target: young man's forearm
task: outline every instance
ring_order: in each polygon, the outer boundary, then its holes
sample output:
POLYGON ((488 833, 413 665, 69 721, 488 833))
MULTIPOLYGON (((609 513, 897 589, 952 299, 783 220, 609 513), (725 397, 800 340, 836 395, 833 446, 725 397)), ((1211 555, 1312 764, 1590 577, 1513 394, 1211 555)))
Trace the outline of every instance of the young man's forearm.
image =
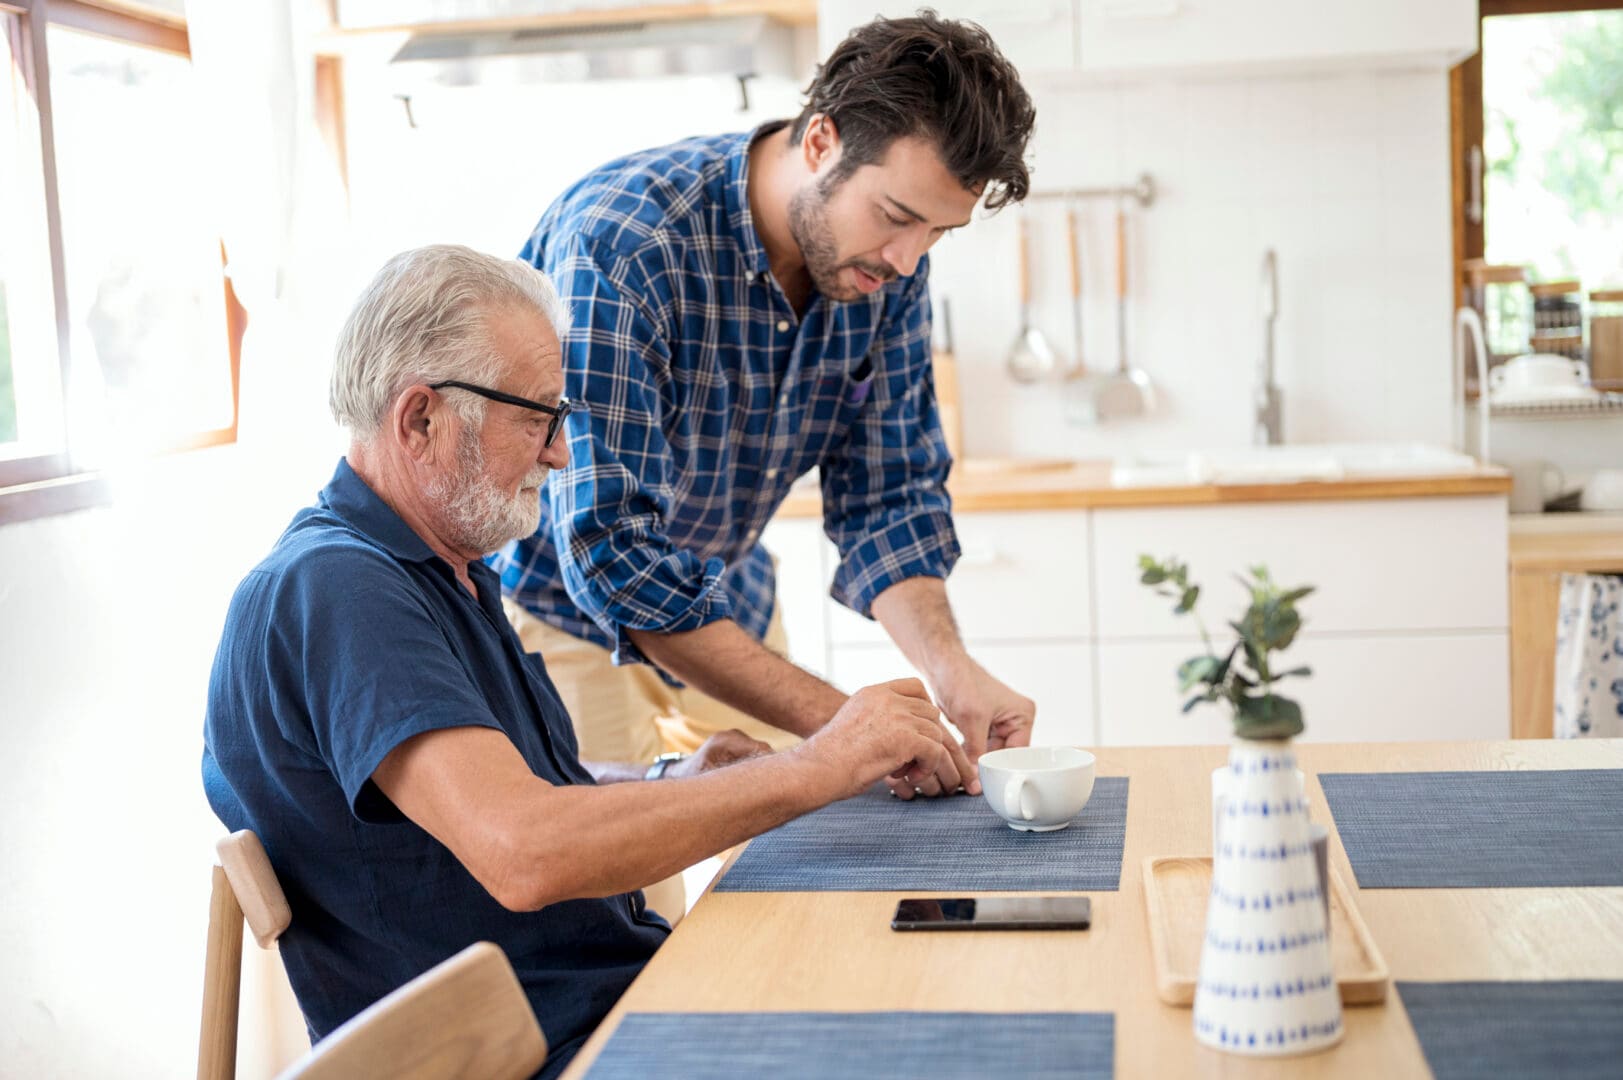
POLYGON ((943 579, 922 576, 906 579, 889 587, 873 600, 872 613, 917 671, 923 673, 933 688, 939 688, 947 671, 966 660, 967 653, 951 611, 943 579))
POLYGON ((805 738, 817 732, 848 698, 844 693, 765 647, 731 620, 719 620, 693 631, 670 633, 628 630, 628 635, 639 650, 664 670, 702 692, 768 724, 805 738))

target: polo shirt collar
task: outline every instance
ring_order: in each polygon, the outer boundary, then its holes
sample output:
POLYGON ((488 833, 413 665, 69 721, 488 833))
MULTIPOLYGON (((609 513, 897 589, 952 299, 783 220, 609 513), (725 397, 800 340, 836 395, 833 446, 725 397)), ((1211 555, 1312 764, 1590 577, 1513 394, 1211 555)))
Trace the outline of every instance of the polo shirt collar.
POLYGON ((751 132, 736 139, 727 159, 727 178, 725 186, 725 197, 729 226, 750 270, 759 274, 769 272, 770 266, 766 250, 754 225, 748 199, 748 171, 750 150, 754 143, 788 125, 788 121, 776 120, 762 124, 751 132))
POLYGON ((341 458, 332 478, 320 495, 320 503, 399 560, 406 562, 421 562, 437 558, 436 554, 418 534, 354 472, 346 458, 341 458))

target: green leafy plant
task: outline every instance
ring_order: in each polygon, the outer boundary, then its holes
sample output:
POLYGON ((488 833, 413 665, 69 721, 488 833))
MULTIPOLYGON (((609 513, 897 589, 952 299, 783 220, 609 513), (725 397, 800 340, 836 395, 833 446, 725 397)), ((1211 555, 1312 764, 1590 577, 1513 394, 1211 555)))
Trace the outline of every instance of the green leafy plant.
POLYGON ((1311 675, 1309 666, 1277 671, 1270 655, 1289 647, 1303 624, 1295 603, 1315 591, 1311 586, 1283 589, 1274 582, 1265 565, 1250 567, 1249 577, 1236 577, 1249 594, 1250 604, 1239 620, 1228 623, 1238 638, 1221 657, 1195 608, 1202 588, 1189 582, 1187 565, 1173 557, 1161 562, 1148 555, 1140 556, 1141 583, 1154 589, 1158 595, 1176 599, 1175 614, 1193 616, 1207 651, 1180 664, 1177 674, 1180 692, 1197 691, 1182 706, 1185 714, 1201 703, 1227 701, 1232 708, 1235 735, 1249 739, 1287 738, 1303 731, 1302 710, 1297 702, 1273 692, 1273 685, 1283 678, 1311 675))

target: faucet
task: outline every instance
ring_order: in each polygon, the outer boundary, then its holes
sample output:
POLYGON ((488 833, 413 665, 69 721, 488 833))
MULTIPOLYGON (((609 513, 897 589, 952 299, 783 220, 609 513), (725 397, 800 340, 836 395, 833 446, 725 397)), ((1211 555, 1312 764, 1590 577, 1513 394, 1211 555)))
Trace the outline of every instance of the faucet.
POLYGON ((1480 315, 1474 308, 1467 306, 1457 309, 1454 322, 1453 355, 1451 369, 1454 404, 1453 433, 1456 446, 1462 453, 1471 453, 1467 445, 1466 422, 1467 405, 1464 366, 1467 330, 1471 339, 1478 386, 1478 431, 1475 455, 1484 465, 1490 462, 1489 424, 1490 411, 1484 329, 1480 315))
POLYGON ((1264 324, 1262 352, 1259 361, 1254 398, 1253 442, 1257 445, 1276 445, 1282 442, 1282 398, 1280 390, 1274 382, 1274 335, 1278 309, 1276 252, 1271 248, 1265 251, 1262 266, 1261 289, 1261 312, 1264 324))

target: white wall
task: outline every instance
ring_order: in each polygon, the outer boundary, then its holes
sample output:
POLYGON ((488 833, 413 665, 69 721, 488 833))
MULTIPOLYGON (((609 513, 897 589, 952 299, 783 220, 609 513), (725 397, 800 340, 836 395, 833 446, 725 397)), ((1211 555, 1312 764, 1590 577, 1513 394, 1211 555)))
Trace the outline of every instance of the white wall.
MULTIPOLYGON (((1015 384, 1003 374, 1003 357, 1016 332, 1016 212, 1007 211, 939 244, 936 295, 951 298, 970 454, 1087 457, 1153 456, 1250 441, 1250 391, 1261 344, 1259 273, 1264 249, 1278 251, 1280 307, 1276 351, 1287 441, 1397 439, 1448 440, 1450 260, 1447 77, 1436 72, 1237 79, 1114 88, 1038 88, 1033 188, 1039 191, 1120 183, 1149 171, 1161 195, 1144 213, 1129 204, 1129 356, 1153 377, 1163 405, 1152 417, 1093 428, 1076 426, 1078 387, 1015 384)), ((1095 369, 1116 364, 1113 206, 1096 200, 1083 206, 1084 358, 1095 369)), ((1073 352, 1061 205, 1032 203, 1037 235, 1037 324, 1067 358, 1073 352)))
POLYGON ((430 242, 457 242, 503 256, 515 255, 552 199, 588 170, 623 154, 695 135, 747 130, 764 121, 798 112, 796 81, 767 77, 750 82, 750 112, 740 112, 739 88, 730 78, 711 76, 585 83, 442 87, 403 83, 396 70, 350 63, 346 70, 350 179, 357 245, 376 263, 399 250, 430 242), (410 85, 412 128, 402 102, 393 95, 410 85))
MULTIPOLYGON (((1288 440, 1409 439, 1447 442, 1450 264, 1447 77, 1436 71, 1224 80, 1115 88, 1033 87, 1038 109, 1034 180, 1037 191, 1114 183, 1149 171, 1162 192, 1153 208, 1130 216, 1130 353, 1155 379, 1165 405, 1153 418, 1090 429, 1076 426, 1078 387, 1020 386, 1004 376, 1003 359, 1016 330, 1016 210, 1007 210, 941 242, 935 251, 935 294, 951 300, 965 409, 966 446, 970 454, 1085 457, 1170 454, 1250 440, 1250 386, 1260 342, 1258 271, 1266 246, 1279 252, 1280 304, 1277 350, 1288 440)), ((548 202, 581 172, 618 154, 698 133, 737 130, 798 110, 798 84, 783 79, 757 82, 749 114, 739 114, 733 84, 719 77, 551 86, 416 89, 412 101, 417 128, 408 127, 394 72, 352 67, 349 86, 351 179, 360 244, 376 257, 421 241, 455 239, 501 254, 515 252, 548 202)), ((1108 202, 1083 208, 1086 359, 1098 368, 1115 364, 1113 220, 1108 202)), ((1072 352, 1061 205, 1034 203, 1037 323, 1067 358, 1072 352)))
POLYGON ((0 1076, 100 1076, 172 1078, 195 1070, 212 844, 223 831, 204 801, 199 774, 207 675, 231 590, 245 571, 266 552, 289 517, 325 480, 306 454, 264 453, 236 446, 181 456, 123 479, 117 505, 0 528, 0 955, 0 1076))

